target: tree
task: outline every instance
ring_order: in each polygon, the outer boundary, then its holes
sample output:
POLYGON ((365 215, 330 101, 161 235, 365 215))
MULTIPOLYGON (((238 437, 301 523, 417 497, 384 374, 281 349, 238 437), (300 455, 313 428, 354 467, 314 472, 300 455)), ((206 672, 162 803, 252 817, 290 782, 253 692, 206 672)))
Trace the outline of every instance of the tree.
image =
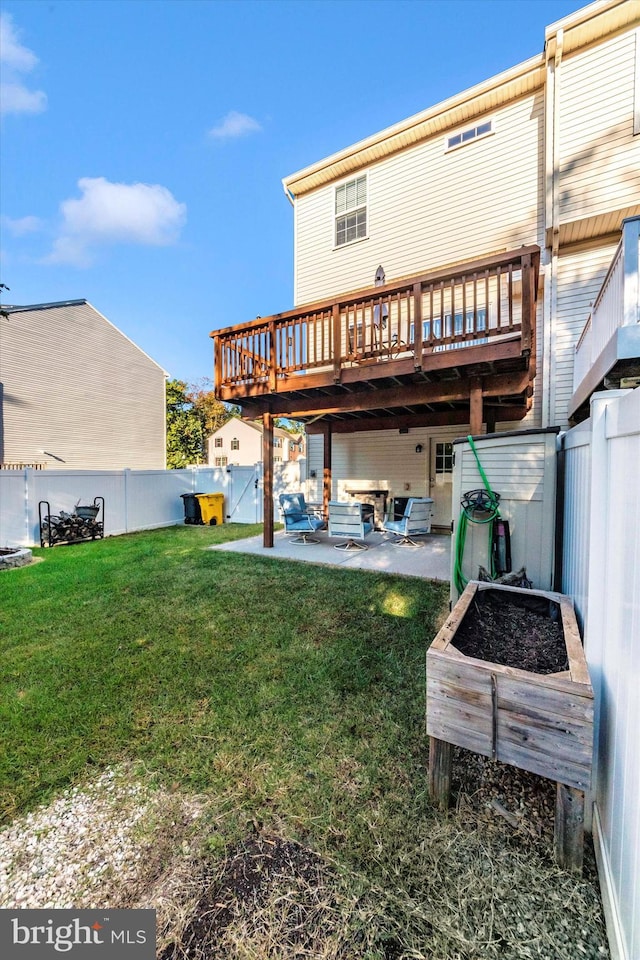
POLYGON ((295 436, 303 435, 305 431, 305 427, 304 422, 287 418, 276 417, 274 420, 274 425, 283 430, 295 436))
POLYGON ((211 382, 204 378, 199 383, 188 385, 183 380, 168 380, 166 388, 167 427, 167 466, 171 469, 183 468, 192 464, 205 463, 207 459, 206 442, 207 437, 234 416, 239 416, 239 409, 218 400, 212 390, 207 388, 211 382))
POLYGON ((168 380, 166 387, 167 434, 167 468, 178 469, 205 461, 204 448, 205 437, 202 417, 195 409, 187 393, 187 383, 179 380, 168 380))
MULTIPOLYGON (((4 319, 8 319, 9 315, 7 311, 0 306, 0 318, 4 319)), ((0 295, 3 290, 9 291, 10 288, 4 283, 0 283, 0 295)))
POLYGON ((201 419, 206 438, 226 423, 231 418, 240 414, 239 408, 225 403, 217 399, 211 385, 211 380, 203 378, 197 383, 190 385, 187 396, 201 419))

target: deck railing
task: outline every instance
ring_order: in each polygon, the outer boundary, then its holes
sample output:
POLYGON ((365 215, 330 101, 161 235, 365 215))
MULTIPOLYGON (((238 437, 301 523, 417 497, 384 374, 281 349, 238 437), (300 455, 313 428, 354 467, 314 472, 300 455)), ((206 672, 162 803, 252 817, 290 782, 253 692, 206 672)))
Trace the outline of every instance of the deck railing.
MULTIPOLYGON (((429 356, 474 345, 497 343, 499 339, 521 338, 523 352, 530 349, 534 322, 540 249, 532 246, 459 265, 446 271, 419 275, 380 287, 374 287, 340 298, 306 305, 288 312, 211 333, 215 344, 215 390, 261 384, 264 389, 277 391, 280 379, 323 372, 338 380, 343 367, 396 360, 412 360, 416 370, 427 365, 429 356)), ((290 382, 286 389, 296 389, 290 382)))
POLYGON ((589 317, 575 348, 573 386, 574 394, 619 327, 640 323, 640 216, 624 220, 622 237, 601 288, 594 303, 589 317))

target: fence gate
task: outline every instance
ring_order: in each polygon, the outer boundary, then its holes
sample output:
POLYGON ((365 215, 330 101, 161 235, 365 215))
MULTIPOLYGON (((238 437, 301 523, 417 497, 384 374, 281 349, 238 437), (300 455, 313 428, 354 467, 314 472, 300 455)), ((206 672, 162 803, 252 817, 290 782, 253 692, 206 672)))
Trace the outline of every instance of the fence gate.
POLYGON ((232 466, 228 468, 229 482, 226 493, 226 522, 251 523, 261 523, 263 519, 263 488, 262 463, 251 466, 232 466))

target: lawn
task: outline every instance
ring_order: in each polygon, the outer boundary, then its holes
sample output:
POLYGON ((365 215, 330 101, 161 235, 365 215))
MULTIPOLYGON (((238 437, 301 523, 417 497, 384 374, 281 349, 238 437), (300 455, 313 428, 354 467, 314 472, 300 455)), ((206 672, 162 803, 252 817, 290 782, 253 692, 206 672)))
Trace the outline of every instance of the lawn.
POLYGON ((305 869, 270 897, 253 887, 251 930, 246 915, 222 924, 207 956, 248 958, 300 956, 394 960, 401 957, 437 960, 544 957, 554 960, 607 956, 598 897, 592 874, 578 880, 558 870, 544 844, 524 841, 471 815, 439 814, 430 807, 426 783, 427 742, 424 732, 424 655, 447 610, 448 590, 445 585, 417 579, 296 563, 203 549, 210 544, 255 533, 257 528, 229 524, 220 528, 176 527, 33 553, 43 561, 0 575, 1 720, 0 797, 2 814, 8 823, 108 768, 144 770, 146 781, 174 796, 199 797, 198 874, 220 881, 241 849, 263 857, 265 840, 278 848, 292 870, 305 850, 305 869))

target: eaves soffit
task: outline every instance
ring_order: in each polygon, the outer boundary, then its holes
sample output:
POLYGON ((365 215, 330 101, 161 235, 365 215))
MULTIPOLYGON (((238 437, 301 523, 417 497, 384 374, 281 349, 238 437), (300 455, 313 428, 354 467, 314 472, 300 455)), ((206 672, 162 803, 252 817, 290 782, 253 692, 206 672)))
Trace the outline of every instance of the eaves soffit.
POLYGON ((353 145, 282 180, 286 192, 298 196, 362 168, 447 130, 458 126, 503 104, 519 98, 543 86, 545 77, 545 54, 540 54, 492 78, 353 145))

